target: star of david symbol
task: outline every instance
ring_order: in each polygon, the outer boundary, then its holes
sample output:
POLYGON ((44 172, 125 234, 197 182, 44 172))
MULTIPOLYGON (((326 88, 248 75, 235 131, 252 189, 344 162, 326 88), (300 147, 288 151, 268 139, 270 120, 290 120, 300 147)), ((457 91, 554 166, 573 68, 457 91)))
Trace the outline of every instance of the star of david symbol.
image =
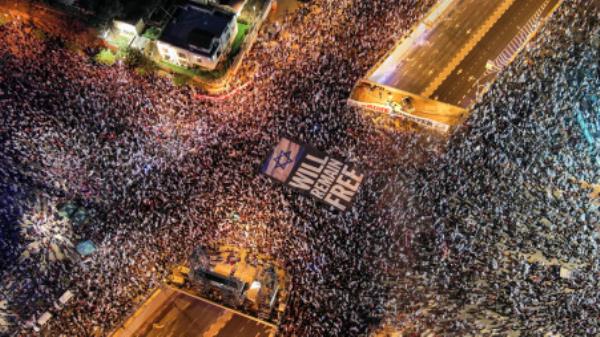
POLYGON ((280 168, 282 169, 286 169, 287 165, 294 162, 293 161, 291 157, 291 151, 285 151, 281 150, 279 154, 273 159, 275 161, 275 165, 274 169, 280 168))

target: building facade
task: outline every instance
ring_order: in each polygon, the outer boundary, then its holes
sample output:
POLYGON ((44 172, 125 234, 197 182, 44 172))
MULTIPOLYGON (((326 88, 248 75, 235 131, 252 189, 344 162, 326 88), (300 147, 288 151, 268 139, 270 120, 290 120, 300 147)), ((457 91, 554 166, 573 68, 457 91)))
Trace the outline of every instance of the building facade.
POLYGON ((145 26, 143 19, 133 20, 128 20, 124 19, 120 20, 116 19, 113 20, 112 31, 111 33, 118 37, 122 37, 127 39, 127 44, 129 44, 143 32, 145 26))
POLYGON ((163 30, 156 43, 157 50, 161 58, 167 62, 189 68, 199 67, 204 69, 213 70, 227 52, 237 32, 236 14, 217 8, 193 3, 189 3, 178 7, 170 21, 163 30))

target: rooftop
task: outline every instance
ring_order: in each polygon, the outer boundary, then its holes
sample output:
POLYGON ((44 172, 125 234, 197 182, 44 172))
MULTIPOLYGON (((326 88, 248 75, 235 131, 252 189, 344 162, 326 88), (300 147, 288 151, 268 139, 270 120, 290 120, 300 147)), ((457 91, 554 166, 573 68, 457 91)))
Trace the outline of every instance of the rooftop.
POLYGON ((214 41, 220 37, 227 29, 230 22, 235 19, 235 15, 218 9, 194 4, 186 4, 177 8, 171 20, 167 25, 160 36, 159 40, 180 48, 188 50, 199 54, 211 56, 219 46, 214 41))

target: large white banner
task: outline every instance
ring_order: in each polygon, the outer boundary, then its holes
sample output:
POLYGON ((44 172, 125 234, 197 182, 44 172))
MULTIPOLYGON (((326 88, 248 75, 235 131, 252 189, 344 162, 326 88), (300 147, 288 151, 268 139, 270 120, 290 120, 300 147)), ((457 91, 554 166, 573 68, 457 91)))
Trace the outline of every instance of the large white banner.
POLYGON ((358 172, 350 165, 336 158, 332 158, 308 145, 282 138, 279 143, 266 159, 261 169, 262 173, 283 184, 292 187, 305 195, 309 195, 326 204, 339 210, 344 211, 351 207, 354 198, 365 176, 358 172))

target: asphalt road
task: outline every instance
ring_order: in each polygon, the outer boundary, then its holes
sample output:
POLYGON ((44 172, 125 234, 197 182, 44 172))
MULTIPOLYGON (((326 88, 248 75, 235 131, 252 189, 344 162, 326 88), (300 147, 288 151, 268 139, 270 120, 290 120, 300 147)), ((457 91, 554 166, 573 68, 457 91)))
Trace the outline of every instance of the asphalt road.
POLYGON ((503 2, 503 0, 456 0, 439 19, 435 21, 435 25, 421 34, 413 33, 410 38, 405 39, 373 73, 368 80, 406 91, 419 94, 426 89, 458 53, 476 31, 493 13, 503 2))
MULTIPOLYGON (((469 53, 450 75, 437 89, 431 96, 431 98, 467 109, 475 101, 478 89, 495 79, 496 72, 486 73, 486 63, 490 60, 495 60, 511 43, 514 37, 518 35, 540 8, 542 8, 540 19, 545 18, 560 0, 517 0, 511 6, 480 41, 476 47, 469 53)), ((509 49, 512 57, 519 50, 512 45, 509 49)))

